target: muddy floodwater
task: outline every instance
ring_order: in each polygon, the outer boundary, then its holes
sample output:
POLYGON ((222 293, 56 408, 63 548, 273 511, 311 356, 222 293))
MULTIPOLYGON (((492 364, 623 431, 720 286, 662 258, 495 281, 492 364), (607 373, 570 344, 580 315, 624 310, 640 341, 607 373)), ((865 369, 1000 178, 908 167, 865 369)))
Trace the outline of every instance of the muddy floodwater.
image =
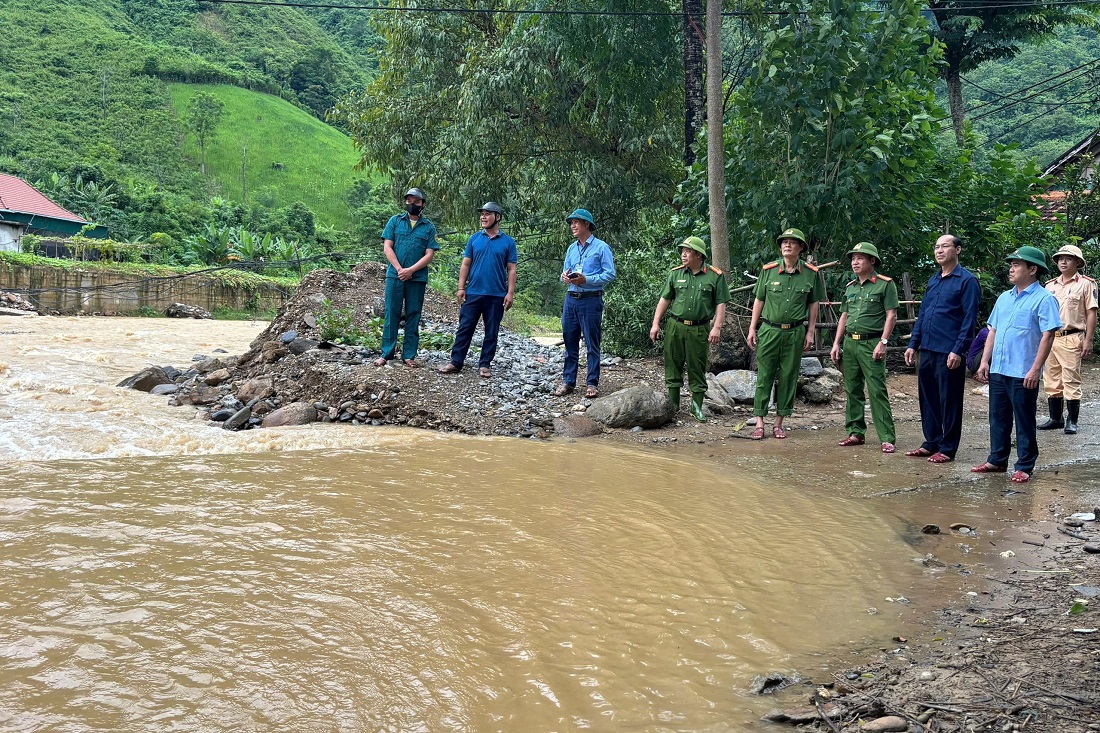
MULTIPOLYGON (((933 608, 943 582, 913 560, 928 551, 912 535, 914 501, 897 505, 775 481, 772 473, 716 463, 687 448, 657 453, 591 442, 478 439, 415 431, 334 425, 229 433, 193 418, 193 408, 169 408, 166 399, 115 388, 114 383, 150 363, 186 366, 194 354, 241 353, 264 324, 123 319, 34 318, 0 322, 0 729, 15 731, 754 731, 769 702, 746 693, 754 676, 774 670, 821 674, 845 663, 845 655, 890 644, 933 608)), ((1000 499, 993 508, 1010 511, 1012 499, 1000 499)))

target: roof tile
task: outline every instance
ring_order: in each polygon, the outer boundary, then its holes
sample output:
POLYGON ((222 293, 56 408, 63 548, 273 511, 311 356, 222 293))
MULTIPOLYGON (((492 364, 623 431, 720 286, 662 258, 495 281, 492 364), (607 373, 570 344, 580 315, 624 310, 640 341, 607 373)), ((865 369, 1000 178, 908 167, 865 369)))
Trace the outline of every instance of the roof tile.
POLYGON ((63 208, 52 201, 27 182, 17 177, 0 173, 0 211, 8 211, 35 215, 84 223, 88 223, 87 220, 63 208))

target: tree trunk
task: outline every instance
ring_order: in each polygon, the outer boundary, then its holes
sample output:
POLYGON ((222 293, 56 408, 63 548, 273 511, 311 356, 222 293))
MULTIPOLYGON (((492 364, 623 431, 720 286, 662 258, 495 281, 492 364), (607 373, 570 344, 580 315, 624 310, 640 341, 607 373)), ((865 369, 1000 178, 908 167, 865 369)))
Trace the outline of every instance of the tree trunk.
POLYGON ((202 175, 205 176, 206 175, 205 162, 205 140, 201 137, 199 138, 200 150, 200 170, 202 175))
POLYGON ((711 262, 729 277, 730 258, 725 191, 725 176, 722 49, 722 0, 708 0, 706 10, 706 47, 707 137, 708 180, 711 241, 711 262))
POLYGON ((703 41, 700 37, 698 23, 702 18, 702 0, 683 0, 682 5, 684 16, 683 25, 685 113, 685 143, 683 160, 686 166, 691 166, 695 161, 696 157, 692 147, 705 120, 706 99, 704 89, 704 76, 703 41))
POLYGON ((946 80, 951 118, 958 147, 962 148, 964 144, 963 128, 964 124, 964 103, 962 94, 961 71, 958 66, 949 65, 946 72, 946 80))

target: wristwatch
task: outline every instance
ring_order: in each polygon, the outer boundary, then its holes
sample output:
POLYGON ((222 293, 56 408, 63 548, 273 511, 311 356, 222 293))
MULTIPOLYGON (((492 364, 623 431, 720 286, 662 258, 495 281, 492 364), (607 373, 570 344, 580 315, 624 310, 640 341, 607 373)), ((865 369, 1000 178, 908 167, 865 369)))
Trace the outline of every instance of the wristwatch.
POLYGON ((881 337, 880 342, 883 346, 888 345, 889 339, 887 338, 882 338, 881 337))

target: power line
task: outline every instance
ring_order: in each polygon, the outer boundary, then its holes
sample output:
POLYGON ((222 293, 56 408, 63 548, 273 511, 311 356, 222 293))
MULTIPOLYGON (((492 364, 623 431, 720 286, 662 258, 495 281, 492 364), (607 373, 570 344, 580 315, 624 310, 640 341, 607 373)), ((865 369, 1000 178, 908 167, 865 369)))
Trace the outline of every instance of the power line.
MULTIPOLYGON (((1002 112, 1020 103, 1029 101, 1037 97, 1075 81, 1088 76, 1092 71, 1092 69, 1086 69, 1073 76, 1064 80, 1057 84, 1035 93, 1029 96, 1014 100, 994 110, 989 110, 977 115, 970 117, 970 121, 973 122, 993 114, 1002 112)), ((1094 64, 1100 62, 1100 58, 1090 63, 1094 64)))
POLYGON ((1044 110, 1009 129, 984 142, 982 146, 987 146, 992 144, 1026 125, 1054 112, 1070 103, 1074 100, 1091 92, 1091 89, 1086 89, 1072 96, 1060 105, 1044 110))
MULTIPOLYGON (((1002 94, 975 82, 965 77, 959 77, 967 84, 987 93, 995 95, 997 99, 1013 99, 1018 92, 1014 92, 1006 94, 1002 94)), ((1077 105, 1088 105, 1092 102, 1053 102, 1031 101, 1031 104, 1037 105, 1054 106, 1077 105)))

